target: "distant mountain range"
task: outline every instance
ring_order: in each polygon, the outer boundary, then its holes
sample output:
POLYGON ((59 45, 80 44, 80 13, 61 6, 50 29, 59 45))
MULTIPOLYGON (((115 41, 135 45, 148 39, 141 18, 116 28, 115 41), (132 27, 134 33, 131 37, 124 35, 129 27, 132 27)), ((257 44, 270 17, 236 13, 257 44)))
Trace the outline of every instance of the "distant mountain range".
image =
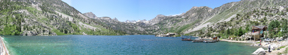
MULTIPOLYGON (((153 28, 153 31, 151 30, 149 30, 145 31, 150 33, 146 33, 148 34, 155 34, 171 32, 182 34, 190 34, 193 32, 201 30, 206 30, 209 25, 211 26, 216 23, 227 22, 234 18, 238 14, 244 14, 255 10, 256 9, 264 8, 269 7, 277 7, 282 6, 280 7, 286 8, 287 6, 287 1, 285 0, 242 0, 238 2, 233 2, 225 4, 219 7, 213 9, 205 6, 201 7, 193 7, 188 11, 187 12, 180 15, 169 16, 161 15, 161 14, 156 16, 154 19, 147 21, 141 21, 140 19, 139 23, 144 23, 142 25, 146 26, 145 25, 153 27, 157 27, 158 28, 153 28), (152 32, 148 32, 150 31, 152 31, 152 32), (245 9, 248 8, 250 9, 245 9)), ((128 21, 124 22, 121 23, 137 23, 139 22, 133 21, 128 21)), ((135 27, 137 26, 132 26, 135 27)), ((115 27, 117 27, 116 25, 115 27)), ((130 27, 129 29, 131 29, 130 27)), ((146 30, 145 28, 144 30, 146 30)))
MULTIPOLYGON (((1 7, 0 8, 0 15, 1 19, 0 26, 0 34, 5 35, 19 35, 30 36, 41 35, 39 36, 48 35, 72 35, 70 34, 79 35, 123 35, 127 34, 134 35, 143 34, 147 35, 165 33, 172 32, 184 35, 184 34, 193 35, 197 35, 200 31, 208 34, 207 28, 218 26, 225 22, 237 22, 232 20, 237 20, 241 14, 246 14, 253 11, 258 10, 262 10, 262 8, 280 9, 286 11, 288 0, 242 0, 238 2, 231 2, 223 5, 219 7, 213 9, 205 6, 201 7, 193 7, 185 13, 178 15, 168 16, 162 15, 158 15, 153 19, 148 21, 146 20, 131 21, 121 22, 116 18, 104 17, 98 17, 91 12, 85 13, 81 13, 77 10, 64 2, 60 0, 34 0, 36 1, 28 0, 1 0, 0 3, 1 7)), ((233 27, 238 28, 238 25, 232 25, 228 27, 233 27)), ((278 14, 277 12, 275 13, 268 13, 271 14, 278 14)), ((216 30, 209 33, 214 32, 219 32, 216 30)), ((245 18, 252 18, 250 16, 245 18)), ((264 18, 262 17, 256 17, 259 18, 264 18)), ((267 12, 266 10, 262 12, 267 12)), ((267 19, 272 19, 271 17, 267 19)), ((241 17, 244 18, 246 17, 241 17)), ((216 29, 218 28, 213 28, 216 29)))

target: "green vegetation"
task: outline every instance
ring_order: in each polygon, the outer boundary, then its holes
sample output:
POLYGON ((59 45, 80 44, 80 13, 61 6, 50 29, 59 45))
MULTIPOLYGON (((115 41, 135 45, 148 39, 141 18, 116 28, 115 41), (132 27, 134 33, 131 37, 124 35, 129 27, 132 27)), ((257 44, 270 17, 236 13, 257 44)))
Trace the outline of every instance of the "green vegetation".
POLYGON ((20 28, 15 25, 11 25, 7 24, 9 25, 5 25, 5 27, 3 31, 1 32, 0 33, 3 35, 20 35, 22 33, 19 31, 22 31, 18 29, 20 28))
POLYGON ((177 30, 176 33, 180 33, 184 31, 182 30, 187 30, 188 28, 193 27, 193 25, 199 22, 198 18, 197 20, 190 24, 185 25, 181 27, 179 27, 181 28, 177 30))
POLYGON ((67 34, 63 33, 56 29, 51 30, 56 33, 58 35, 65 35, 67 34))
POLYGON ((238 11, 230 12, 232 11, 224 11, 220 13, 221 14, 216 15, 206 22, 207 23, 208 22, 212 22, 213 23, 217 22, 221 20, 226 20, 223 18, 228 18, 238 13, 238 11))
POLYGON ((278 52, 277 55, 282 55, 282 53, 278 52))
POLYGON ((268 24, 269 29, 268 27, 269 32, 269 36, 272 36, 269 38, 281 37, 285 34, 283 33, 287 33, 287 21, 288 20, 284 19, 283 20, 279 22, 280 21, 275 20, 270 22, 269 26, 268 24), (282 24, 282 25, 281 26, 281 24, 282 24), (281 29, 282 29, 282 30, 281 31, 281 29))
POLYGON ((278 48, 280 49, 285 48, 287 46, 282 46, 280 47, 278 48))
POLYGON ((23 19, 21 18, 25 17, 21 14, 17 13, 13 13, 12 11, 19 10, 19 9, 23 9, 25 7, 19 6, 19 4, 23 4, 25 3, 17 2, 10 2, 10 0, 4 0, 4 1, 0 3, 1 7, 5 7, 5 10, 4 8, 0 8, 0 15, 6 15, 1 17, 0 18, 1 18, 0 21, 1 21, 0 24, 0 28, 2 24, 2 27, 4 28, 0 29, 0 35, 20 35, 22 33, 21 28, 21 22, 23 19))
MULTIPOLYGON (((22 17, 21 19, 22 15, 13 13, 12 14, 6 13, 6 11, 3 13, 9 14, 7 16, 1 19, 0 20, 4 22, 0 22, 0 25, 3 25, 5 27, 2 29, 0 29, 0 35, 20 35, 22 33, 21 30, 21 23, 22 17), (14 16, 16 17, 11 17, 14 16)), ((3 12, 2 10, 1 12, 3 12)))
POLYGON ((250 28, 246 28, 250 26, 248 26, 247 25, 245 29, 242 29, 242 27, 238 28, 234 28, 221 31, 220 30, 220 34, 219 35, 223 37, 221 38, 230 38, 228 37, 234 38, 238 37, 244 34, 250 30, 250 28))
POLYGON ((288 53, 288 48, 286 48, 284 52, 284 53, 288 53))

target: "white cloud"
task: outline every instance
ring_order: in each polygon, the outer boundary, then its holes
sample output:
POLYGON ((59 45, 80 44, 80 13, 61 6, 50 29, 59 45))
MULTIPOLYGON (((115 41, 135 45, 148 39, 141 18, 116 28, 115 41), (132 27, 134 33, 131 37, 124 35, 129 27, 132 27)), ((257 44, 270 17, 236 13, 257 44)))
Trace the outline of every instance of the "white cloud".
POLYGON ((72 3, 72 0, 61 0, 63 1, 70 5, 71 7, 72 3))

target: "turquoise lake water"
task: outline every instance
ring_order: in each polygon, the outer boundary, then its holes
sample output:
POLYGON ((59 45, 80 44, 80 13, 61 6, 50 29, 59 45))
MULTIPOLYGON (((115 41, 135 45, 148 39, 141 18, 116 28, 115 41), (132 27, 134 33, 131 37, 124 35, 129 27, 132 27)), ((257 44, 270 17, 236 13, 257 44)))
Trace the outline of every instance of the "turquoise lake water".
POLYGON ((181 41, 180 37, 175 38, 171 37, 156 37, 153 35, 139 35, 117 36, 99 36, 79 35, 67 35, 63 36, 5 36, 4 39, 7 47, 10 52, 11 55, 252 55, 250 54, 258 48, 249 46, 249 44, 235 43, 224 42, 210 43, 195 43, 188 41, 181 41))

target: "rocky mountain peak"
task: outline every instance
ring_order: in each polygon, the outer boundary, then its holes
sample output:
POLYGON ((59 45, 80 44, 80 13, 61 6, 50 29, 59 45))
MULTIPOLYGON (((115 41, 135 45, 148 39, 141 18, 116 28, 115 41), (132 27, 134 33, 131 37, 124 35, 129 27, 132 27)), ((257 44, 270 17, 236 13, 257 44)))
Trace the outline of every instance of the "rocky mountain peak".
POLYGON ((212 9, 212 8, 205 6, 201 6, 199 7, 195 6, 190 9, 190 10, 197 9, 212 9))
POLYGON ((119 19, 115 18, 112 20, 119 21, 117 20, 119 19))
POLYGON ((158 23, 164 19, 165 19, 166 16, 161 14, 158 15, 153 19, 147 22, 148 23, 153 25, 157 23, 158 23))
POLYGON ((110 17, 101 17, 101 19, 112 20, 110 17))
POLYGON ((165 15, 160 14, 155 17, 164 17, 165 15))
POLYGON ((86 12, 88 13, 84 13, 84 15, 90 18, 96 18, 97 17, 94 13, 90 12, 86 12))

